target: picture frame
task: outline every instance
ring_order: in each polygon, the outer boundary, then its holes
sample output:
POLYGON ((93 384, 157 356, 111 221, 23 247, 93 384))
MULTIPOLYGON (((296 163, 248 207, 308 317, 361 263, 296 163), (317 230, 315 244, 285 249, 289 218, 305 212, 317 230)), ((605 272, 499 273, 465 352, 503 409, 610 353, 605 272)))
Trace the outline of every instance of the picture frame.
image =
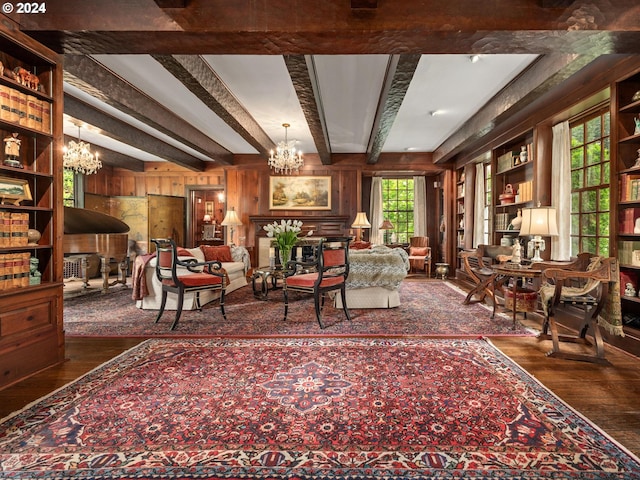
POLYGON ((18 206, 23 201, 31 201, 32 197, 28 181, 29 180, 5 177, 0 177, 0 203, 5 204, 9 203, 18 206))
POLYGON ((331 210, 331 176, 271 176, 269 182, 269 210, 331 210))

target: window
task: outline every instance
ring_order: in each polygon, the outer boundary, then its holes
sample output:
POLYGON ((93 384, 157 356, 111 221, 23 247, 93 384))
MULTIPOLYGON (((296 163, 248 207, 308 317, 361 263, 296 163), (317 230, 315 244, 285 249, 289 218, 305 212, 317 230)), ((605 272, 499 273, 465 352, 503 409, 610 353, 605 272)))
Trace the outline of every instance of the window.
POLYGON ((63 202, 64 206, 75 207, 82 207, 84 203, 80 201, 84 196, 84 186, 83 182, 84 178, 82 174, 75 173, 75 171, 65 168, 63 171, 63 202))
POLYGON ((413 236, 414 230, 414 182, 412 178, 404 178, 400 179, 382 179, 383 218, 389 219, 394 226, 394 232, 399 243, 409 243, 409 238, 413 236))
POLYGON ((483 228, 484 236, 484 240, 482 243, 486 244, 490 244, 489 237, 490 239, 490 231, 492 223, 491 213, 492 211, 492 187, 491 164, 487 162, 484 166, 485 184, 484 217, 483 228))
POLYGON ((582 251, 609 257, 610 194, 610 116, 607 108, 599 111, 571 122, 571 256, 576 255, 582 251))

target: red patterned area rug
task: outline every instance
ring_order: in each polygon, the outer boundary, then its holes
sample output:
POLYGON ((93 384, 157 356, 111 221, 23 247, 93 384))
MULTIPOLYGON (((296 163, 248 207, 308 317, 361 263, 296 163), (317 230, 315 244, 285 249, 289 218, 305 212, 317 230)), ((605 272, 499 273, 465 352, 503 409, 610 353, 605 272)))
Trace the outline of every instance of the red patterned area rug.
POLYGON ((320 335, 330 336, 379 335, 388 336, 401 335, 463 336, 532 335, 536 333, 518 324, 514 330, 511 315, 500 314, 491 320, 491 311, 482 304, 463 305, 464 293, 446 282, 436 281, 422 282, 404 281, 400 289, 401 306, 390 309, 351 309, 352 322, 346 319, 342 310, 334 308, 328 300, 324 306, 323 317, 326 328, 322 331, 316 321, 312 295, 290 294, 290 304, 287 322, 283 321, 284 311, 283 294, 281 290, 270 291, 266 301, 254 297, 251 286, 242 287, 226 296, 225 306, 227 321, 222 318, 217 301, 206 305, 202 311, 184 311, 175 331, 169 330, 175 311, 166 311, 158 324, 154 323, 158 311, 136 309, 130 289, 118 289, 104 295, 99 293, 64 300, 64 320, 66 335, 73 336, 177 337, 182 336, 291 336, 320 335))
POLYGON ((484 339, 317 339, 150 339, 69 385, 0 423, 0 478, 35 479, 344 479, 638 479, 640 460, 570 408, 484 339))

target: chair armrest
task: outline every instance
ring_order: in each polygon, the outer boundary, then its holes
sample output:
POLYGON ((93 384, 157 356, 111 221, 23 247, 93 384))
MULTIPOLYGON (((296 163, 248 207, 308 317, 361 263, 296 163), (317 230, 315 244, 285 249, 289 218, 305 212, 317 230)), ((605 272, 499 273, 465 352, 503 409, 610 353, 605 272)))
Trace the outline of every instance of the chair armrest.
POLYGON ((222 270, 221 262, 217 261, 212 261, 198 262, 197 259, 186 259, 182 260, 178 260, 175 265, 185 267, 189 271, 195 273, 206 272, 206 273, 219 276, 224 277, 225 275, 224 271, 220 271, 216 272, 215 270, 222 270))

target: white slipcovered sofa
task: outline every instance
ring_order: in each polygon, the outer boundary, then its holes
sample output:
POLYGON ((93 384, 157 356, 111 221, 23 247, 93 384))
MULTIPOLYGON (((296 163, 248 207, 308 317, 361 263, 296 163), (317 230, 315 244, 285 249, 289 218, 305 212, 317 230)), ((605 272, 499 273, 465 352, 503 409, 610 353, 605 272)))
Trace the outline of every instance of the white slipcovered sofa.
MULTIPOLYGON (((250 266, 250 257, 246 248, 239 246, 231 246, 231 253, 233 262, 221 262, 222 266, 227 272, 229 283, 226 288, 227 294, 247 284, 246 274, 250 266)), ((144 275, 148 294, 136 301, 136 307, 143 309, 159 310, 161 302, 161 285, 156 277, 155 268, 157 259, 153 256, 144 267, 144 275)), ((194 258, 199 262, 205 262, 204 252, 199 248, 184 249, 192 256, 179 256, 180 260, 194 258)), ((184 298, 183 310, 196 310, 195 293, 187 293, 184 298)), ((200 304, 204 305, 218 298, 218 292, 204 291, 200 293, 200 304)), ((177 296, 172 293, 168 293, 165 310, 177 310, 177 296)), ((179 275, 187 275, 192 274, 185 268, 179 268, 179 275)))

